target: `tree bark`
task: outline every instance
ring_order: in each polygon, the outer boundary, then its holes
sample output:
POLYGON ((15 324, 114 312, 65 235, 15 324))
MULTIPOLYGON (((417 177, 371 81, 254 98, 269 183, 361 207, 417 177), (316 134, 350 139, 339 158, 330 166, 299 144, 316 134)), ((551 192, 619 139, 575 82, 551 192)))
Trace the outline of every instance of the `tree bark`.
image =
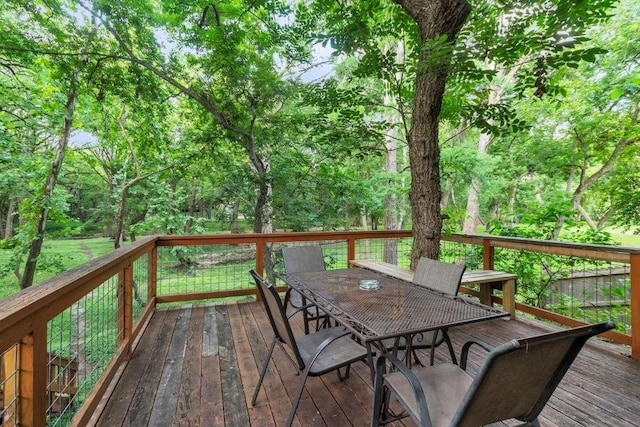
POLYGON ((231 234, 237 234, 239 231, 239 225, 238 221, 239 217, 239 212, 240 202, 237 200, 233 202, 232 214, 230 226, 230 230, 231 234))
POLYGON ((32 286, 36 271, 38 258, 41 252, 48 213, 48 200, 52 197, 55 187, 63 162, 70 136, 75 109, 76 102, 78 95, 78 88, 80 71, 77 67, 72 73, 69 91, 67 95, 62 131, 56 154, 47 178, 43 191, 35 229, 34 238, 31 242, 23 274, 20 280, 20 288, 25 289, 32 286))
POLYGON ((7 210, 6 220, 4 234, 5 239, 13 237, 13 223, 16 203, 14 199, 10 199, 7 210))
MULTIPOLYGON (((411 127, 408 135, 409 153, 412 180, 410 194, 413 223, 413 243, 411 261, 411 268, 415 268, 420 257, 438 258, 442 225, 440 206, 441 195, 439 165, 440 160, 438 127, 441 108, 451 57, 445 54, 438 62, 422 68, 430 58, 427 49, 420 49, 419 70, 416 76, 414 99, 411 127)), ((447 35, 447 42, 454 43, 457 35, 469 14, 471 7, 466 1, 450 0, 431 1, 417 0, 396 0, 418 25, 422 43, 441 35, 447 35)))

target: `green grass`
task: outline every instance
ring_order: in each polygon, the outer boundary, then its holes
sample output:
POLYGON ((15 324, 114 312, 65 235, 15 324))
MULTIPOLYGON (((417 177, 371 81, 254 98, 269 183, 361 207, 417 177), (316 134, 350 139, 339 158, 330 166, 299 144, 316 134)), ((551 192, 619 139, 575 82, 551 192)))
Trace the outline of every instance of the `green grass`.
MULTIPOLYGON (((90 239, 73 239, 45 240, 41 254, 40 265, 35 277, 34 284, 39 283, 60 273, 85 263, 92 259, 107 254, 113 250, 113 242, 107 238, 92 238, 90 239)), ((0 268, 8 267, 8 273, 0 276, 0 299, 10 295, 19 291, 19 285, 18 280, 12 272, 13 268, 9 264, 11 256, 11 250, 3 249, 0 252, 0 268)))
POLYGON ((613 240, 620 244, 624 246, 640 247, 640 235, 636 234, 625 233, 616 231, 611 231, 611 236, 613 240))

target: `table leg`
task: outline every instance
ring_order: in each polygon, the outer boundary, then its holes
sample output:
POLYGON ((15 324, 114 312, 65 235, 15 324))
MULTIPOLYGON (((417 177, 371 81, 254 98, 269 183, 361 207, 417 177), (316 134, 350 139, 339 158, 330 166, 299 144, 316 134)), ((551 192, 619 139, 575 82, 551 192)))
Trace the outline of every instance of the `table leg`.
POLYGON ((371 342, 367 342, 366 341, 365 346, 367 350, 367 363, 369 364, 371 377, 371 384, 375 385, 375 361, 374 363, 372 344, 371 342))
POLYGON ((493 306, 492 299, 492 283, 480 283, 480 290, 479 299, 481 304, 491 307, 493 306))
POLYGON ((510 313, 510 318, 515 320, 515 280, 514 279, 503 282, 502 287, 503 295, 502 299, 504 311, 510 313))

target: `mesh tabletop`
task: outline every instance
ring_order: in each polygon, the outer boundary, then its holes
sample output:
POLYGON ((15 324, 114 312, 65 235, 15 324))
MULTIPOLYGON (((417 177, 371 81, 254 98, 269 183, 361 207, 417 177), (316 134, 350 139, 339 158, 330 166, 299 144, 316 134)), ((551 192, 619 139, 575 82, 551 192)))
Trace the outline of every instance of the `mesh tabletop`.
POLYGON ((345 326, 365 341, 371 341, 411 334, 493 318, 508 316, 505 312, 479 304, 467 298, 446 295, 412 283, 361 268, 349 268, 347 269, 316 272, 287 274, 282 277, 288 284, 345 326), (363 290, 359 288, 360 280, 375 279, 381 284, 379 290, 363 290))

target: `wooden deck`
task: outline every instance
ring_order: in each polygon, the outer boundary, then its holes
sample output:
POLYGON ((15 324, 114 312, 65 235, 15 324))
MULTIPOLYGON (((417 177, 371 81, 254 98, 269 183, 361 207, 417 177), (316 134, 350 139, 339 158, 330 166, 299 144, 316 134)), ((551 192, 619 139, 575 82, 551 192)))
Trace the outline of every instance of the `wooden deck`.
MULTIPOLYGON (((261 305, 254 303, 187 307, 156 311, 97 423, 101 426, 263 426, 284 425, 291 404, 290 396, 294 393, 298 379, 288 360, 280 350, 276 350, 256 406, 251 408, 250 400, 272 335, 266 315, 261 305)), ((597 342, 585 348, 554 394, 541 416, 542 426, 637 426, 640 422, 640 363, 622 354, 625 349, 597 342)), ((294 425, 333 426, 366 426, 370 423, 372 399, 369 369, 364 363, 357 363, 348 381, 340 382, 334 373, 307 380, 307 393, 301 400, 294 425)), ((491 344, 498 344, 511 339, 545 332, 542 326, 532 321, 498 319, 480 324, 457 327, 449 332, 458 355, 463 342, 471 338, 480 339, 491 344)), ((482 360, 480 352, 470 355, 470 371, 475 372, 482 360)), ((437 362, 447 361, 445 345, 437 350, 437 362)), ((301 322, 294 325, 297 333, 302 333, 301 322)), ((404 425, 414 425, 410 420, 404 419, 404 425)))

